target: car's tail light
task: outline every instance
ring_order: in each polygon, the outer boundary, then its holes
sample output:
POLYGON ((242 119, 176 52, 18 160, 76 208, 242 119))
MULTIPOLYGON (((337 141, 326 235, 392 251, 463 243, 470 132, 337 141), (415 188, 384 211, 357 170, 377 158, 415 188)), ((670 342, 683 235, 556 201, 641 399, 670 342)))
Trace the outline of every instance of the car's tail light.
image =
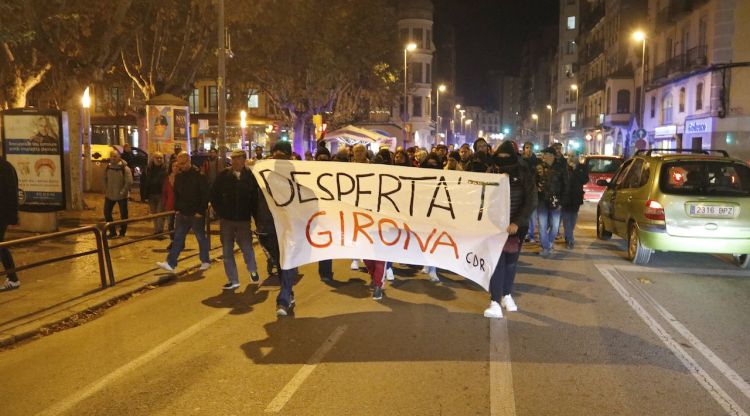
POLYGON ((665 221, 665 214, 663 206, 659 202, 652 200, 647 200, 644 215, 647 219, 661 221, 665 221))

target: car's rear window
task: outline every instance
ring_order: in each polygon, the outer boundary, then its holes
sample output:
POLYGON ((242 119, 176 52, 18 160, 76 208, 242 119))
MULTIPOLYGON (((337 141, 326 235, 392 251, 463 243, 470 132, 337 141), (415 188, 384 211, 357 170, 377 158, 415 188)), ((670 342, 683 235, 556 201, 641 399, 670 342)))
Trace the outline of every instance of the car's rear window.
POLYGON ((622 158, 589 158, 587 162, 589 170, 589 173, 595 173, 599 174, 606 173, 615 173, 620 166, 623 162, 622 158))
POLYGON ((675 161, 662 164, 660 179, 660 188, 663 193, 690 195, 731 196, 750 196, 750 168, 745 165, 733 162, 711 161, 675 161))

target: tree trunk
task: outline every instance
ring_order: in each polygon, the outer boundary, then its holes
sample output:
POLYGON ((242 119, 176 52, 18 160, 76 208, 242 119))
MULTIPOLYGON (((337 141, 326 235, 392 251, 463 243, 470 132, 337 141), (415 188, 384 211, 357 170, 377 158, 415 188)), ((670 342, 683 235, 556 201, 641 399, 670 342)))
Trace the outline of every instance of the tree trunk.
POLYGON ((293 142, 293 151, 301 156, 305 154, 304 153, 306 146, 306 142, 307 138, 305 132, 305 127, 307 123, 307 118, 305 114, 295 114, 294 117, 293 127, 294 131, 293 142))
MULTIPOLYGON (((85 207, 83 195, 83 176, 82 153, 83 134, 82 117, 82 111, 79 100, 83 91, 82 90, 77 94, 71 94, 71 98, 66 103, 66 107, 68 122, 69 151, 66 162, 69 168, 66 180, 68 197, 67 200, 67 209, 74 210, 83 210, 85 207)), ((74 88, 70 91, 76 91, 74 88)))

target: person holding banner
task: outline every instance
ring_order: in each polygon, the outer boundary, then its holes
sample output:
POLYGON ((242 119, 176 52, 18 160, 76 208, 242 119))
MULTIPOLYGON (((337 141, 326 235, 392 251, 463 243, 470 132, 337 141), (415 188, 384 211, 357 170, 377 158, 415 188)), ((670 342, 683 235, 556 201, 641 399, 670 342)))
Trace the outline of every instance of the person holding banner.
POLYGON ((504 245, 495 269, 490 280, 490 290, 491 298, 490 307, 484 311, 484 316, 490 318, 503 318, 502 306, 509 312, 516 311, 518 308, 512 297, 512 292, 522 240, 527 231, 529 218, 535 207, 537 202, 534 179, 527 168, 521 163, 512 142, 505 140, 491 158, 492 170, 502 174, 508 174, 510 186, 510 223, 507 229, 509 235, 504 245))
POLYGON ((259 282, 250 226, 250 221, 252 217, 252 207, 256 202, 252 199, 257 198, 257 183, 253 178, 252 172, 245 168, 246 155, 244 150, 238 149, 231 152, 231 167, 222 170, 217 175, 210 192, 210 202, 220 221, 220 236, 223 248, 224 269, 229 281, 223 286, 223 290, 233 290, 240 287, 237 266, 234 257, 234 246, 236 242, 239 247, 252 282, 259 282))
MULTIPOLYGON (((0 242, 4 241, 5 233, 9 225, 13 225, 18 223, 18 179, 14 166, 1 157, 0 159, 0 242)), ((20 287, 20 283, 15 272, 11 271, 7 275, 5 282, 0 286, 0 290, 12 290, 20 287)), ((15 269, 14 261, 10 252, 6 247, 0 250, 0 257, 5 270, 11 270, 15 269)))
MULTIPOLYGON (((297 268, 289 269, 282 269, 280 266, 280 252, 278 238, 276 232, 275 223, 267 202, 256 181, 256 192, 255 203, 253 207, 253 216, 255 220, 259 242, 263 247, 270 260, 277 265, 279 272, 280 290, 276 300, 277 306, 277 316, 287 316, 292 313, 295 306, 295 302, 293 289, 294 279, 297 275, 297 268)), ((292 148, 290 143, 286 141, 278 141, 273 147, 271 151, 271 159, 287 160, 291 160, 292 156, 292 148)))
MULTIPOLYGON (((325 282, 333 282, 333 259, 327 259, 318 261, 318 269, 319 275, 321 280, 325 282)), ((330 151, 321 143, 319 145, 315 155, 315 161, 330 161, 331 157, 330 151)))
POLYGON ((539 254, 543 257, 548 257, 552 254, 553 244, 559 230, 561 214, 561 208, 569 194, 569 184, 567 166, 566 162, 559 162, 557 158, 557 152, 552 146, 543 150, 542 159, 543 163, 537 164, 537 175, 536 175, 539 203, 537 208, 539 232, 542 249, 539 254))

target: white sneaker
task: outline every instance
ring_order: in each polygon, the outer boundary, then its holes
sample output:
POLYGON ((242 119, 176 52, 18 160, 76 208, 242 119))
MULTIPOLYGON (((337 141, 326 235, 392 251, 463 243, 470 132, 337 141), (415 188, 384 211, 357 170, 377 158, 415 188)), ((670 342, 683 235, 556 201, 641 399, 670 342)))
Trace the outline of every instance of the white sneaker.
POLYGON ((429 272, 428 266, 424 266, 421 270, 420 272, 424 274, 428 274, 429 272))
POLYGON ((501 306, 506 308, 506 310, 510 312, 514 312, 518 310, 518 308, 511 295, 506 295, 501 298, 501 306))
POLYGON ((201 263, 201 264, 199 268, 200 271, 204 271, 210 268, 211 264, 212 263, 201 263))
POLYGON ((395 280, 394 274, 392 268, 388 268, 386 271, 386 280, 391 281, 395 280))
POLYGON ((351 264, 351 270, 359 270, 359 261, 357 260, 353 260, 351 264))
POLYGON ((175 269, 170 265, 166 262, 157 262, 156 265, 160 268, 171 273, 175 273, 175 269))
POLYGON ((440 280, 435 270, 433 270, 428 273, 431 282, 440 282, 440 280))
POLYGON ((488 318, 503 318, 503 315, 502 310, 500 304, 494 301, 491 301, 490 305, 491 306, 484 311, 484 316, 488 318))

